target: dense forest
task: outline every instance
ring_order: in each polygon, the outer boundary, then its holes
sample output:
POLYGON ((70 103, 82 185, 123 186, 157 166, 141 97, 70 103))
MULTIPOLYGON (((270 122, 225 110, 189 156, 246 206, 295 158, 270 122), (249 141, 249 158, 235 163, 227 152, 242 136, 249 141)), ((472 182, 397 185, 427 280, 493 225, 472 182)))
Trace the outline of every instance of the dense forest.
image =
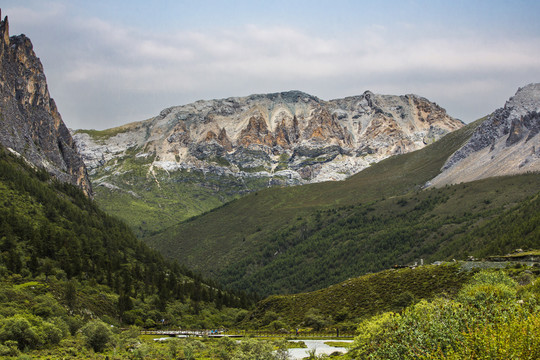
POLYGON ((138 240, 124 223, 104 213, 76 187, 54 180, 43 169, 33 169, 22 159, 1 148, 0 154, 0 340, 18 341, 18 348, 37 347, 60 341, 66 334, 66 328, 74 333, 89 319, 98 317, 118 326, 131 324, 151 328, 168 325, 206 328, 229 326, 241 320, 255 300, 254 296, 226 291, 215 283, 204 279, 176 263, 167 260, 138 240), (10 327, 19 325, 32 330, 34 335, 27 339, 10 331, 10 327), (51 338, 46 334, 52 332, 58 335, 51 338))

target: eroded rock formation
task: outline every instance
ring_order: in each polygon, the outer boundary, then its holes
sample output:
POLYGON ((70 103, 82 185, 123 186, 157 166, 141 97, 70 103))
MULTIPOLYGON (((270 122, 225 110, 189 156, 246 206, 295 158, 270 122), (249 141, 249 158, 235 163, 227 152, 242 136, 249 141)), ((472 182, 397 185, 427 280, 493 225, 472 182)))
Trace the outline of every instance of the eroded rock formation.
POLYGON ((0 143, 21 155, 36 166, 43 167, 60 180, 79 186, 87 195, 91 195, 92 191, 85 164, 77 151, 76 145, 69 131, 63 122, 54 100, 50 97, 42 64, 34 52, 31 40, 24 35, 9 37, 9 25, 7 15, 4 20, 0 22, 0 143))
POLYGON ((386 157, 418 149, 463 126, 462 122, 452 118, 438 105, 415 95, 395 96, 374 94, 368 91, 361 95, 327 102, 300 91, 288 92, 204 101, 166 109, 154 118, 107 131, 112 136, 92 137, 90 132, 80 131, 74 136, 92 173, 96 174, 101 166, 116 166, 111 161, 126 154, 128 148, 135 154, 151 154, 153 158, 152 166, 172 171, 176 169, 197 169, 203 171, 217 171, 229 176, 244 177, 267 177, 275 183, 286 185, 343 179, 386 157))

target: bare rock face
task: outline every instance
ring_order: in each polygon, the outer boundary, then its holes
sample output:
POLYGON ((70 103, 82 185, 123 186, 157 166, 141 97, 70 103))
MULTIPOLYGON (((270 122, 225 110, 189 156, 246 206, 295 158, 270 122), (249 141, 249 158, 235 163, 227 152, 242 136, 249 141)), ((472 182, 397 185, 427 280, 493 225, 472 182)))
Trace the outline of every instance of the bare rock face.
POLYGON ((90 183, 85 165, 67 128, 63 122, 54 101, 49 94, 46 81, 41 62, 34 52, 31 41, 24 35, 9 37, 9 28, 7 15, 4 20, 0 22, 0 143, 21 155, 36 166, 45 168, 54 176, 62 181, 71 183, 78 186, 89 196, 92 192, 90 183))
POLYGON ((489 177, 540 171, 540 82, 518 89, 517 93, 507 101, 503 108, 498 109, 487 118, 475 131, 468 142, 451 156, 442 169, 442 173, 430 182, 435 186, 476 180, 489 177))
MULTIPOLYGON (((279 93, 205 101, 165 109, 155 118, 102 132, 112 135, 95 137, 91 131, 78 131, 74 136, 91 174, 97 175, 103 167, 117 166, 117 172, 122 173, 121 166, 114 160, 132 152, 133 156, 152 155, 152 168, 161 168, 170 172, 183 169, 218 172, 227 176, 268 178, 270 184, 290 185, 332 180, 341 180, 387 157, 416 150, 463 126, 462 122, 447 115, 445 110, 435 104, 415 95, 395 96, 374 94, 368 91, 361 95, 337 100, 325 101, 297 90, 279 93)), ((110 172, 107 181, 111 181, 110 172)))

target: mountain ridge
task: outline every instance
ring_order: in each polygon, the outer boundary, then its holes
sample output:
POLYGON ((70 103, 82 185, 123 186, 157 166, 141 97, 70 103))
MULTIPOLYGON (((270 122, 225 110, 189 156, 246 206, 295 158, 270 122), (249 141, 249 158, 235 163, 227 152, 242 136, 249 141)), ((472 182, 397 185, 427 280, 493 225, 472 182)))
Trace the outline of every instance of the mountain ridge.
MULTIPOLYGON (((135 146, 144 147, 145 152, 139 152, 140 157, 152 152, 156 153, 155 165, 168 170, 184 167, 204 167, 198 160, 207 159, 211 156, 223 156, 231 163, 245 169, 253 169, 262 166, 269 177, 278 161, 261 161, 243 162, 224 153, 242 147, 263 152, 270 156, 287 152, 290 157, 302 157, 302 150, 289 152, 298 144, 310 147, 322 147, 321 141, 343 148, 339 155, 355 150, 357 157, 381 153, 381 158, 419 148, 448 132, 463 126, 461 122, 449 117, 443 109, 424 98, 412 94, 400 96, 377 95, 367 91, 360 95, 326 101, 297 90, 292 91, 208 100, 201 100, 185 105, 169 107, 163 110, 156 117, 93 133, 109 134, 92 139, 92 131, 76 130, 74 135, 89 166, 91 172, 102 163, 108 161, 107 155, 120 150, 101 148, 103 155, 92 151, 96 143, 122 145, 126 148, 135 146), (388 141, 387 147, 375 146, 369 139, 376 138, 388 141), (389 133, 397 135, 395 140, 381 139, 389 133), (402 109, 407 102, 412 109, 402 109), (132 136, 126 139, 126 134, 132 132, 132 136), (357 152, 364 149, 366 153, 357 152)), ((310 182, 323 181, 328 178, 317 179, 315 174, 301 174, 294 179, 310 182)), ((366 161, 360 166, 365 167, 370 161, 366 161)), ((349 174, 356 173, 358 169, 353 169, 349 174)), ((337 154, 331 154, 333 160, 337 154)))

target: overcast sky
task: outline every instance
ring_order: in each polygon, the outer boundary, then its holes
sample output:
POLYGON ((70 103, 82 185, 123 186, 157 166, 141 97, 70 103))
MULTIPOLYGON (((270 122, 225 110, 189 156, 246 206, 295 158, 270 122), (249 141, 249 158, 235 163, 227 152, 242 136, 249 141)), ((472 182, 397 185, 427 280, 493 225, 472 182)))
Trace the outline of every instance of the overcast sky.
POLYGON ((522 86, 540 80, 540 1, 410 0, 382 1, 294 1, 226 1, 194 0, 190 1, 38 0, 2 0, 2 16, 8 15, 11 35, 25 33, 32 41, 36 52, 43 63, 50 91, 68 128, 103 129, 153 117, 166 107, 185 104, 201 99, 209 99, 292 90, 301 90, 325 100, 360 94, 367 90, 382 94, 419 94, 444 107, 450 115, 469 123, 499 107, 522 86))

